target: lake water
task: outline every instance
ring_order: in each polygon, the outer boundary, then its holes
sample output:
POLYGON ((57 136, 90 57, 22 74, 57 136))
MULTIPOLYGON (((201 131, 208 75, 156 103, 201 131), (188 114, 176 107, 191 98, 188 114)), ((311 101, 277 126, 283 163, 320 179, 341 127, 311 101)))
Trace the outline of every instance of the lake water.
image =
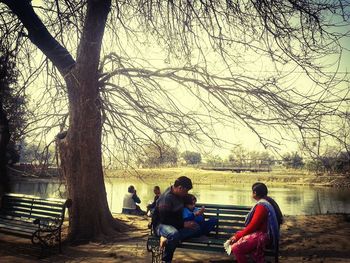
MULTIPOLYGON (((344 188, 311 187, 301 186, 289 186, 285 187, 275 186, 269 186, 269 195, 277 201, 284 215, 303 215, 314 214, 337 213, 350 213, 350 189, 344 188)), ((251 184, 234 184, 230 185, 195 185, 191 193, 195 195, 200 203, 243 205, 251 206, 255 203, 251 196, 251 184)), ((149 202, 153 200, 153 185, 141 181, 130 183, 122 179, 112 179, 108 178, 106 182, 107 198, 112 212, 120 213, 122 208, 122 201, 129 185, 133 184, 137 190, 138 195, 142 201, 141 208, 144 209, 149 202)), ((12 192, 28 194, 44 197, 57 197, 64 196, 64 186, 56 182, 41 182, 19 181, 12 184, 12 192)), ((159 184, 163 192, 170 184, 159 184)))

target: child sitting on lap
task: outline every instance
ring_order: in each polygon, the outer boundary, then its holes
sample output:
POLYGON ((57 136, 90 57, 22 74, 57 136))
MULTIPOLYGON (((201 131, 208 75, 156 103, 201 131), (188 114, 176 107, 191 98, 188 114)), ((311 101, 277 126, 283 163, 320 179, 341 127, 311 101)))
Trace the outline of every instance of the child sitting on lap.
POLYGON ((195 221, 200 227, 200 235, 207 235, 214 229, 218 222, 217 218, 210 218, 207 220, 205 220, 204 215, 205 207, 200 207, 202 208, 195 207, 197 200, 195 196, 191 194, 185 195, 184 202, 183 217, 184 221, 195 221))

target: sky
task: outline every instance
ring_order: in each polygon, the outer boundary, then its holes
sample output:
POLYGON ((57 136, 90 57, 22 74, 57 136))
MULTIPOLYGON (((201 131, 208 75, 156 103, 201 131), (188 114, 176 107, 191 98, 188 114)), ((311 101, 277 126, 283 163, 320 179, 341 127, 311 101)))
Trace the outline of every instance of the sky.
MULTIPOLYGON (((121 37, 117 40, 106 32, 104 39, 103 53, 108 53, 116 48, 118 51, 117 42, 124 47, 131 58, 145 59, 147 64, 156 67, 180 66, 186 63, 180 60, 177 61, 168 59, 168 54, 154 42, 150 42, 144 45, 138 45, 137 49, 133 48, 133 40, 121 37)), ((218 124, 215 129, 218 137, 223 139, 232 143, 232 145, 223 145, 219 147, 201 145, 202 150, 223 156, 227 156, 234 145, 240 145, 249 150, 261 151, 265 148, 259 143, 259 139, 245 126, 239 125, 235 122, 230 125, 222 124, 218 124)), ((235 65, 230 69, 236 73, 240 73, 263 76, 274 75, 274 70, 272 64, 268 59, 257 55, 248 50, 242 50, 241 55, 247 63, 246 65, 235 65)), ((287 75, 284 85, 304 92, 312 87, 316 89, 300 68, 287 75)), ((31 85, 28 90, 31 97, 31 107, 39 111, 41 103, 45 103, 45 99, 41 102, 38 99, 42 96, 47 75, 44 75, 31 85)), ((171 89, 179 102, 183 105, 183 109, 194 110, 198 105, 194 99, 173 83, 169 83, 169 89, 171 89)), ((345 76, 350 70, 350 43, 348 38, 343 44, 344 47, 338 70, 339 74, 345 76)), ((299 147, 297 139, 291 134, 284 134, 286 131, 281 130, 284 135, 284 139, 280 141, 279 152, 284 152, 297 151, 299 147)), ((224 72, 226 67, 221 59, 208 50, 205 55, 211 69, 217 72, 224 72)), ((272 140, 277 140, 279 134, 270 127, 262 127, 262 134, 272 140)), ((199 150, 195 147, 185 140, 178 145, 181 150, 199 150)), ((57 129, 48 133, 42 138, 47 141, 51 141, 57 132, 57 129)), ((193 61, 203 62, 201 57, 195 52, 193 52, 193 61)), ((337 60, 334 56, 329 56, 324 59, 323 64, 337 60)), ((42 60, 42 56, 39 51, 36 56, 37 64, 42 60)), ((289 72, 294 65, 286 65, 283 71, 289 72)), ((41 5, 43 1, 37 0, 33 0, 33 5, 41 5)), ((335 71, 337 64, 329 67, 329 72, 335 71)), ((54 105, 61 105, 62 102, 56 101, 54 105)))

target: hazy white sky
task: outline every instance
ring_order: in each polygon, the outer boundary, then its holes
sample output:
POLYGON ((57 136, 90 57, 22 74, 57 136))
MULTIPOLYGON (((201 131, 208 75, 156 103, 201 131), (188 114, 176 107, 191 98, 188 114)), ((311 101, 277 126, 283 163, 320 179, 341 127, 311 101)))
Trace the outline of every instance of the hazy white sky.
MULTIPOLYGON (((150 64, 155 67, 183 66, 185 62, 172 60, 170 65, 167 53, 153 42, 143 45, 137 45, 138 50, 134 49, 132 44, 132 39, 123 38, 121 37, 118 41, 125 49, 130 57, 144 58, 150 64)), ((218 136, 234 144, 240 144, 244 147, 250 150, 264 150, 258 139, 248 128, 232 123, 232 126, 224 125, 217 125, 216 130, 218 136)), ((235 65, 230 69, 234 72, 254 75, 255 76, 270 76, 274 74, 274 69, 269 59, 257 56, 248 50, 242 50, 240 55, 244 57, 246 64, 242 65, 235 65)), ((305 73, 301 69, 297 69, 286 78, 284 85, 305 92, 306 90, 317 89, 313 83, 307 78, 305 73)), ((43 82, 47 75, 43 75, 41 79, 33 83, 28 91, 31 97, 31 106, 38 111, 44 109, 43 105, 49 101, 50 94, 46 94, 47 100, 39 101, 44 91, 44 86, 43 82)), ((196 101, 185 92, 180 88, 170 83, 168 88, 172 89, 179 103, 183 105, 183 109, 192 110, 200 110, 196 101)), ((346 75, 350 70, 350 42, 344 43, 344 45, 348 50, 344 49, 342 55, 338 70, 339 74, 346 75)), ((286 137, 281 142, 280 148, 281 152, 295 151, 299 148, 295 137, 291 134, 285 134, 284 130, 279 131, 286 137)), ((224 72, 226 67, 219 57, 214 55, 208 50, 206 57, 209 66, 213 71, 220 72, 224 72)), ((110 37, 107 32, 104 39, 103 52, 118 51, 117 40, 110 37)), ((205 147, 205 151, 212 151, 213 154, 218 154, 224 157, 228 155, 229 150, 232 146, 227 145, 222 147, 205 147)), ((276 141, 280 136, 270 127, 261 127, 261 131, 263 135, 276 141)), ((179 146, 181 150, 191 150, 195 148, 185 141, 179 146)), ((327 63, 333 64, 336 59, 334 56, 330 56, 323 61, 327 63)), ((51 141, 57 132, 57 130, 48 133, 46 140, 51 141)), ((285 65, 284 71, 288 72, 296 65, 285 65)), ((337 65, 329 66, 329 72, 336 71, 337 65)), ((42 1, 38 0, 32 0, 33 5, 41 5, 42 1)), ((37 65, 42 58, 42 56, 39 51, 36 57, 38 61, 37 65)), ((193 62, 198 57, 195 51, 193 54, 193 62)), ((55 102, 54 106, 62 105, 65 102, 55 102)), ((197 59, 199 63, 203 62, 201 57, 197 59)), ((70 50, 74 54, 74 50, 70 50)), ((55 90, 52 95, 54 97, 55 90)), ((50 121, 47 125, 49 127, 50 121)))

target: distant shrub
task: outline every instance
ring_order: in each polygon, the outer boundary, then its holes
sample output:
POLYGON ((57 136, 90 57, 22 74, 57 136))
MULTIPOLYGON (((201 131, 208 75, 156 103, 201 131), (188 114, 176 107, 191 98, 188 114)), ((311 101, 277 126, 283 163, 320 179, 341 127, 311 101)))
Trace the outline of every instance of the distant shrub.
POLYGON ((333 155, 324 155, 314 160, 307 162, 306 168, 310 171, 314 172, 318 172, 335 173, 342 174, 349 173, 350 169, 350 153, 348 152, 340 152, 340 153, 333 155))
POLYGON ((286 154, 282 157, 283 165, 284 166, 287 168, 291 168, 298 169, 305 167, 304 166, 303 158, 296 152, 294 153, 290 153, 286 154))
POLYGON ((186 164, 197 164, 201 162, 201 154, 197 152, 187 151, 186 151, 181 154, 181 157, 185 160, 186 164))

